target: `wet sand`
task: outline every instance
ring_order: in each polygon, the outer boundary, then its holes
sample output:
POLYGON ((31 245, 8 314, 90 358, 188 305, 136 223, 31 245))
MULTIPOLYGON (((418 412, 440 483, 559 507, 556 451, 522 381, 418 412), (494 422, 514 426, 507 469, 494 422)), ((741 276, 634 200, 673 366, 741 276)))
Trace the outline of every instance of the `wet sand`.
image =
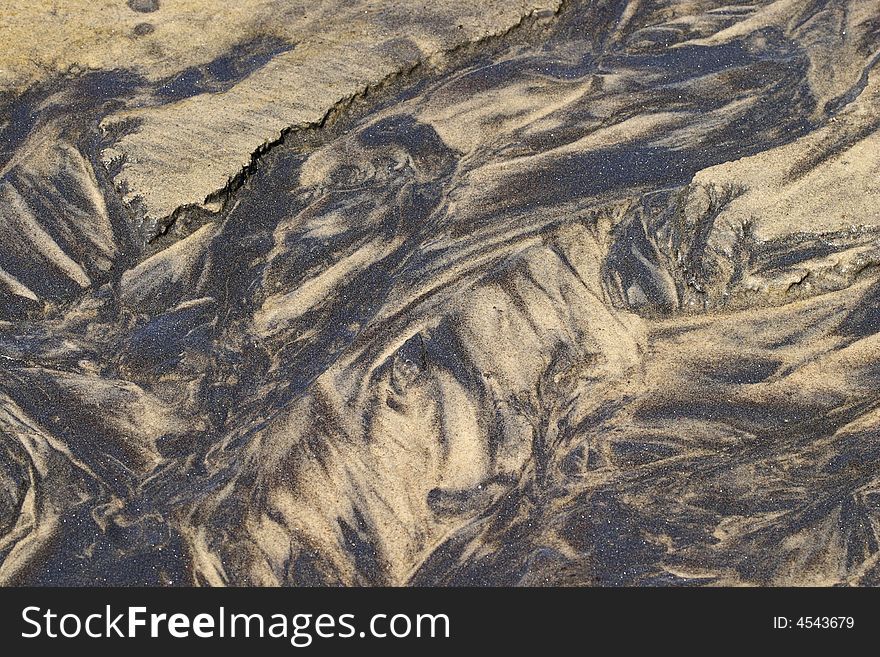
POLYGON ((0 23, 11 35, 38 18, 48 26, 37 42, 22 36, 0 59, 0 426, 0 580, 1 584, 288 585, 876 585, 880 576, 880 441, 878 332, 880 328, 880 10, 873 0, 799 0, 730 4, 709 1, 463 2, 312 3, 250 2, 220 12, 207 2, 133 2, 67 3, 64 18, 13 1, 0 23))

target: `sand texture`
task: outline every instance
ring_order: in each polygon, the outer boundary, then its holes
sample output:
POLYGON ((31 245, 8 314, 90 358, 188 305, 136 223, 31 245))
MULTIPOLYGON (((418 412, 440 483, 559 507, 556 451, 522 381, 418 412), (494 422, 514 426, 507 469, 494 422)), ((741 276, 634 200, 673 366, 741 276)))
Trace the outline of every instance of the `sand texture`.
POLYGON ((214 2, 208 0, 0 2, 0 266, 0 584, 291 585, 878 585, 880 578, 880 6, 875 0, 585 0, 214 2))

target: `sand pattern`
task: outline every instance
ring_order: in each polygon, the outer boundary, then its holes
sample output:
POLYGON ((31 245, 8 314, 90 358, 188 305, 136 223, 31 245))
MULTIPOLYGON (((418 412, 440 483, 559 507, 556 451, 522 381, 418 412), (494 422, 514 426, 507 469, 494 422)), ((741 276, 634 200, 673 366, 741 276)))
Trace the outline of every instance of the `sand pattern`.
MULTIPOLYGON (((608 0, 552 2, 416 3, 258 2, 237 23, 200 2, 116 2, 100 28, 84 5, 37 60, 24 40, 0 62, 7 90, 0 92, 0 584, 298 585, 877 585, 880 581, 880 118, 880 8, 874 0, 608 0), (206 33, 185 50, 178 41, 188 31, 206 33)), ((12 1, 8 30, 34 18, 12 1)))

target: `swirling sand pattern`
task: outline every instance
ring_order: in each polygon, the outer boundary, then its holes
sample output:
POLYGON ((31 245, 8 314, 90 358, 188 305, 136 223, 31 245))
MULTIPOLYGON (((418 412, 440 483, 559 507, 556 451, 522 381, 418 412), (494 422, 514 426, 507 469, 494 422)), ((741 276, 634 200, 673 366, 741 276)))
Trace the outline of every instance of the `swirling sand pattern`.
MULTIPOLYGON (((186 62, 188 92, 168 95, 168 82, 123 67, 51 77, 5 100, 0 177, 0 582, 7 584, 294 585, 874 585, 880 583, 880 360, 880 131, 880 11, 874 0, 783 0, 728 4, 712 0, 596 0, 525 13, 506 28, 446 50, 444 56, 376 68, 374 90, 347 98, 315 123, 298 119, 201 205, 185 199, 205 192, 168 182, 198 179, 199 161, 161 177, 172 123, 203 107, 194 153, 223 142, 231 111, 245 115, 258 73, 298 51, 281 37, 250 38, 251 66, 220 75, 217 65, 186 62), (173 193, 183 199, 175 212, 157 217, 154 199, 173 193), (213 134, 203 129, 220 105, 226 107, 213 134)), ((276 79, 265 94, 302 96, 302 87, 293 77, 276 79)))

